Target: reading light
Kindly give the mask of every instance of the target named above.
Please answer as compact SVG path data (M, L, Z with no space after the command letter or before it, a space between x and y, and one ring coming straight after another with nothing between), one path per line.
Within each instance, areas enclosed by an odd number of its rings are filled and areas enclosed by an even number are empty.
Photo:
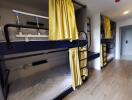
M124 10L123 15L126 15L130 13L130 11L128 10L126 11L125 12Z

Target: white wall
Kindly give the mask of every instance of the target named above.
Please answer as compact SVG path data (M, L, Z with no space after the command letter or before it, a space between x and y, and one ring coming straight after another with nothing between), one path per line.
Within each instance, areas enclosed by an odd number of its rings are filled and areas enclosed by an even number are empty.
M100 53L100 13L97 13L93 15L90 15L88 11L89 11L88 8L84 8L79 10L78 10L76 15L77 17L77 23L79 30L79 31L83 31L87 32L87 17L90 17L91 19L91 35L92 33L91 39L92 37L91 41L92 40L90 51L91 51L95 52ZM92 61L91 60L90 66L96 69L97 70L101 70L100 59L100 57L96 59Z
M117 22L116 31L116 50L115 57L116 59L120 59L121 45L121 33L120 28L124 26L132 25L132 18L126 20L124 20Z
M91 28L92 34L92 45L91 50L94 52L100 53L100 37L101 39L100 32L101 32L100 25L101 24L100 19L100 13L96 13L98 14L94 14L91 18L91 26L92 30ZM100 57L96 59L93 64L93 67L98 70L102 70L101 69Z

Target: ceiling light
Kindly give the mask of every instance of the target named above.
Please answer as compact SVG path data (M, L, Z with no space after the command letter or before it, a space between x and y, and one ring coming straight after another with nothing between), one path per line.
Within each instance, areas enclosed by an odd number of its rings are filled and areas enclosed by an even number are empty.
M126 11L125 12L124 10L123 15L126 15L130 13L130 11L128 10Z

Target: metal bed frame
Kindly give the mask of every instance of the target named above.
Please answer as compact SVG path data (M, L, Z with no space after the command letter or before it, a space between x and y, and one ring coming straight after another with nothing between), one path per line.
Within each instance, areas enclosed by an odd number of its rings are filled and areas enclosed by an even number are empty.
M31 57L34 56L47 54L51 53L55 53L69 50L69 48L79 47L83 47L88 45L87 34L85 33L83 31L83 34L85 34L86 38L85 40L75 40L71 42L67 40L57 41L36 41L22 42L24 41L16 42L11 42L10 39L9 34L10 34L8 30L10 27L23 28L23 27L26 28L38 29L37 27L25 26L9 24L7 25L5 25L4 30L5 32L6 42L1 42L0 45L0 56L8 55L13 54L23 53L37 51L46 50L52 50L48 52L44 52L40 53L30 54L19 56L6 58L2 58L0 59L0 63L2 63L4 61L15 59L27 57ZM8 79L10 71L9 69L2 69L2 64L0 64L0 77L1 75L0 79L3 92L4 98L7 99L8 94L9 90L9 86ZM88 52L87 50L87 54L90 55L86 58L87 60L88 61L92 60L98 57L99 55L98 53ZM45 60L43 61L37 61L32 63L33 65L37 65L48 62ZM58 48L62 48L62 50L54 50L51 49L60 49Z
M9 60L16 59L20 58L29 57L40 55L48 54L51 53L55 53L69 50L70 48L79 47L77 48L86 46L87 48L87 62L96 58L100 56L100 55L101 54L88 51L88 40L87 33L83 32L81 33L85 34L85 40L75 40L71 42L69 40L51 41L35 41L23 42L25 41L13 42L10 39L10 37L9 28L12 27L19 29L21 28L36 29L41 29L48 30L48 29L43 27L39 27L38 17L43 18L49 19L47 17L43 16L36 15L22 12L14 10L12 11L16 14L17 20L17 24L8 24L4 26L5 42L0 42L0 87L1 85L4 100L6 100L8 96L9 91L9 87L10 85L8 81L9 76L10 72L10 70L5 67L2 66L2 62ZM20 14L24 14L36 17L37 25L38 26L34 26L20 25L19 16ZM47 52L43 52L39 53L29 54L20 56L5 58L3 58L1 57L5 55L16 54L29 52L42 51L40 50L53 50L52 51ZM59 96L54 99L56 100L61 99L63 98L71 92L74 90L71 88L67 89L69 90L63 91L65 92L59 95ZM47 63L47 60L42 60L44 61L37 61L32 63L32 65L38 65L43 63ZM82 7L86 7L86 6L79 3L75 1L72 1L76 4ZM61 47L61 50L54 50L51 49L60 49ZM88 64L87 66L84 67L88 67Z
M37 27L27 26L18 25L8 24L9 25L5 25L4 30L5 32L6 42L1 42L0 45L0 56L8 55L13 54L23 53L37 51L46 50L53 50L53 51L39 53L31 54L20 56L5 58L0 58L0 63L4 62L5 61L15 59L27 57L31 57L34 56L47 54L51 53L55 53L59 52L66 51L70 48L78 47L83 46L85 46L87 44L87 40L75 40L71 42L67 40L57 41L32 41L26 42L22 41L16 42L11 42L10 39L10 34L8 30L10 27L23 28L27 28L38 29ZM11 70L4 68L3 70L2 64L0 64L0 81L3 93L5 99L7 99L8 94L9 90L9 86L8 79L10 71ZM33 65L37 65L48 62L44 60L45 61L37 61L32 63ZM62 50L54 50L51 49L59 49L62 48Z

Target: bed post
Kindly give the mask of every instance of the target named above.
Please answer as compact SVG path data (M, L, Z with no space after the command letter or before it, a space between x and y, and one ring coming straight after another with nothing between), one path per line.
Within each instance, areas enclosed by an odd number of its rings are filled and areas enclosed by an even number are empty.
M0 100L4 100L4 97L2 91L1 82L0 84Z
M9 72L10 72L8 68L7 70L5 64L3 61L1 61L3 57L0 55L0 100L7 100L7 98L9 90L9 82L8 84Z
M3 90L2 87L2 76L1 73L2 75L1 70L1 62L0 64L0 100L4 100Z

